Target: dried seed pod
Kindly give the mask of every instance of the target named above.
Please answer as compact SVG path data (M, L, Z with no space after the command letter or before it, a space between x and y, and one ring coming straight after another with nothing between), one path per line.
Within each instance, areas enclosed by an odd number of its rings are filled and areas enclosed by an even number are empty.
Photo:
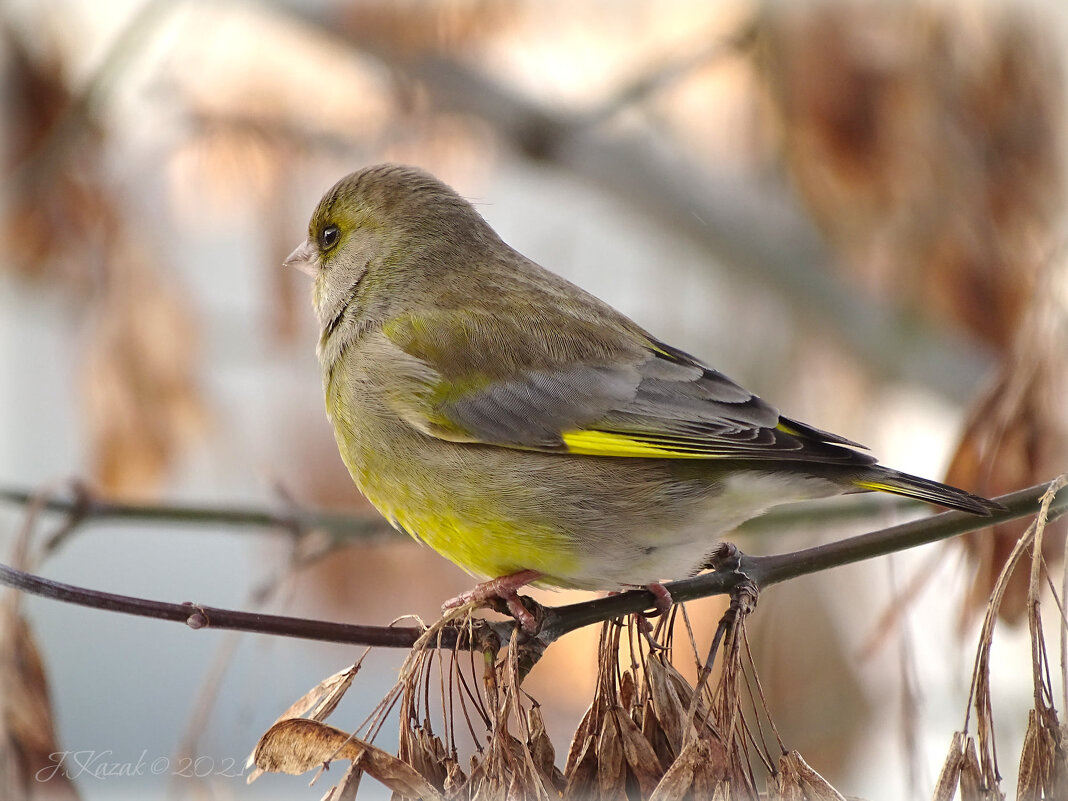
M779 783L779 791L783 798L796 798L805 801L845 801L844 796L840 793L816 771L809 766L797 751L790 751L779 759L780 778Z
M574 762L565 773L567 783L563 797L577 801L583 801L596 796L598 785L597 772L598 768L596 755L597 739L590 734L585 740L581 748L577 750L577 755Z
M0 750L2 757L0 772L0 796L14 798L77 799L77 793L69 775L56 760L56 754L63 752L58 746L44 663L29 625L19 611L18 595L9 592L0 607L0 642L3 646L0 662Z
M612 711L616 724L619 728L624 756L629 772L637 782L643 797L647 796L653 791L663 774L663 769L653 747L623 708L619 707Z
M659 655L655 655L648 660L646 667L646 675L653 709L660 727L669 743L673 756L680 756L690 726L687 720L687 707L678 696L675 683L670 676L667 667Z
M562 774L555 764L555 749L546 731L540 706L533 705L527 710L528 724L528 748L535 767L546 782L558 792L564 789L566 783Z
M619 701L623 709L630 712L634 709L637 699L637 689L633 671L629 669L623 671L620 677L619 688Z
M444 801L443 796L409 765L396 757L335 727L303 718L291 718L280 721L269 728L257 744L254 754L256 766L265 771L299 774L317 768L334 759L358 760L361 769L403 797Z
M620 799L625 801L626 769L623 746L618 727L610 715L604 721L597 743L596 749L599 793L602 801L616 801Z
M701 738L694 737L688 741L677 758L668 769L648 801L680 801L693 791L695 774L699 764L711 759L707 741Z
M949 750L935 785L932 801L952 801L956 793L965 761L964 753L965 743L965 735L961 732L954 732Z
M976 750L975 741L972 737L968 737L964 753L964 759L960 773L959 783L961 796L961 801L1004 801L1004 796L997 787L987 787L986 783Z
M587 742L591 735L594 715L594 707L592 703L583 715L570 742L563 772L565 776L570 777L578 765L587 746Z
M1022 747L1017 788L1017 801L1041 801L1045 799L1055 799L1068 798L1068 745L1064 741L1064 734L1054 710L1048 706L1040 710L1033 709L1029 712L1027 729Z

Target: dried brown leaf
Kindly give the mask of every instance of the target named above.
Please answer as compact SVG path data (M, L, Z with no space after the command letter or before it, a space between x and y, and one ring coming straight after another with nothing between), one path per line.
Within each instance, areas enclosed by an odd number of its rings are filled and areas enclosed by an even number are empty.
M91 259L86 257L87 244L102 249L98 231L114 228L119 218L119 202L105 189L84 175L73 175L66 171L60 171L45 182L37 184L24 182L18 191L4 193L9 205L0 219L0 240L10 255L3 265L18 271L23 277L46 282L50 288L62 289L73 295L85 292L92 284ZM84 158L90 160L96 156L87 153ZM62 229L64 236L55 236Z
M63 752L57 741L44 665L32 633L23 617L19 614L15 595L9 595L0 606L0 736L0 796L7 798L46 798L58 801L77 798L78 794L71 780L52 755Z
M893 192L888 176L893 151L886 135L890 127L878 125L893 97L895 61L885 65L867 62L856 41L864 32L858 15L837 5L809 9L809 13L768 14L763 31L770 41L762 62L764 78L771 82L775 110L783 119L784 147L794 178L821 222L836 208L854 204L847 220L866 219L889 204Z
M524 801L548 801L551 795L558 798L559 794L552 784L551 778L541 776L526 743L511 734L508 729L509 720L522 712L516 708L514 687L518 681L518 656L509 652L507 666L499 686L499 700L498 711L488 745L479 762L472 770L468 785L471 798L513 798Z
M265 771L298 774L320 767L335 759L353 760L362 770L395 792L405 797L445 801L443 797L421 776L410 766L387 752L332 726L303 718L291 718L276 723L262 736L254 752L256 766Z
M507 791L504 797L509 800L514 799L517 801L526 801L530 796L529 791L529 787L523 780L518 772L514 772L511 776Z

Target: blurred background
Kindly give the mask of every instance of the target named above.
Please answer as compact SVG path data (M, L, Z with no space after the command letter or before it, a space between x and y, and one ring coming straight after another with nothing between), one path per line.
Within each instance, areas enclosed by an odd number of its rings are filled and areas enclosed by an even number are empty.
M1068 468L1064 319L1068 308L1064 234L1066 13L1059 2L766 2L493 0L260 2L9 0L0 5L3 118L0 197L0 489L60 490L77 476L103 499L370 513L342 467L323 409L307 278L279 265L301 240L318 197L343 174L376 161L410 162L433 172L470 199L510 245L621 309L663 339L696 354L797 418L869 445L885 464L992 495L1038 483ZM1001 563L1022 528L1004 528L776 587L762 596L751 633L760 675L782 737L843 792L873 800L927 796L965 708L978 621ZM297 696L357 658L359 649L247 635L240 638L28 598L21 602L48 679L56 750L87 752L108 763L169 760L156 775L76 777L80 797L319 798L306 779L271 775L246 788L240 769L260 734ZM278 529L169 522L89 523L31 566L53 579L119 593L253 610L269 586L268 611L382 625L406 613L433 620L440 604L473 581L435 554L395 534L356 544L299 571L289 567L318 541ZM1021 583L1009 589L993 654L995 714L1010 788L1032 694ZM593 692L595 630L557 642L528 679L560 755ZM781 552L927 513L882 500L846 521L754 527L736 540L747 553ZM403 653L373 652L332 723L353 729L392 684ZM7 770L33 763L33 750L10 724L24 690L7 680ZM9 554L27 517L23 506L0 505L0 543ZM722 607L714 599L690 609L707 642ZM201 757L208 776L181 782L179 756ZM44 515L34 521L37 544L64 522ZM1063 550L1063 531L1047 535L1051 565ZM591 597L582 593L540 594L550 604Z

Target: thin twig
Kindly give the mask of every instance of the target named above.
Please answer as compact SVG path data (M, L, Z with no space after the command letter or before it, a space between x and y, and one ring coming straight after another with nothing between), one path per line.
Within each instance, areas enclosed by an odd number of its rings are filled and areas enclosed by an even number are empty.
M340 513L296 507L285 513L273 512L258 506L216 505L197 503L129 503L110 501L99 496L81 482L74 482L69 496L48 492L42 500L40 491L10 486L0 486L0 504L26 506L36 499L41 500L41 510L70 516L80 526L119 522L153 522L161 524L263 528L285 531L322 531L329 535L332 541L346 543L385 540L409 542L409 538L400 538L376 511ZM866 494L782 505L742 524L740 531L759 535L770 530L780 534L784 526L824 525L864 520L879 516L904 513L925 508L919 502L876 494Z
M678 602L728 592L741 581L751 580L761 589L780 581L912 547L1036 512L1048 485L1041 485L999 498L1006 508L986 519L953 511L830 544L785 554L763 557L741 555L738 570L710 573L665 585ZM232 629L344 643L411 648L425 635L421 628L369 626L335 623L275 615L246 613L186 603L174 604L91 590L53 581L0 564L0 583L35 595L94 608L184 622L194 628ZM654 600L647 590L637 590L566 606L542 608L543 627L537 638L545 645L578 628L650 608ZM454 648L478 647L456 627L444 628L439 647ZM508 641L513 625L511 621L483 622L483 631ZM1068 509L1068 489L1062 488L1049 505L1050 519Z
M742 568L762 588L780 581L831 567L844 565L891 553L1034 514L1039 510L1041 497L1050 488L1048 482L1003 496L998 499L1006 508L987 517L979 517L963 512L951 511L861 535L787 554L765 557L745 557ZM1050 511L1051 519L1068 510L1068 491L1062 488L1051 502Z
M179 525L204 525L290 529L297 527L304 529L319 529L340 537L353 538L372 538L392 531L377 513L345 514L307 511L298 509L286 514L273 513L260 507L218 506L191 504L145 504L108 501L83 488L72 497L51 495L42 502L42 510L76 516L84 523L100 523L120 521L139 522L151 521ZM0 487L0 503L23 506L33 502L37 495L34 491L11 487Z
M717 36L706 32L697 38L698 44L687 52L666 57L658 64L645 67L639 73L614 91L605 99L585 113L580 119L580 124L596 125L610 119L626 108L643 102L651 96L686 78L697 69L730 54L737 54L755 41L756 27L753 21L748 21L737 31L725 36Z
M188 603L174 603L145 599L93 590L53 581L0 564L0 583L33 595L97 609L185 623L194 629L207 628L245 631L340 643L374 645L385 647L411 648L423 633L421 629L410 627L391 627L345 624L294 617L242 612ZM454 636L445 647L456 647Z
M1062 687L1062 709L1068 714L1068 621L1060 628L1060 652ZM1062 572L1061 610L1063 616L1065 608L1068 604L1068 566ZM1068 565L1068 537L1066 537L1064 547L1063 564Z
M1038 511L1040 498L1048 488L1049 484L1041 484L997 498L1006 508L987 517L952 511L808 549L771 556L741 556L738 568L732 572L712 572L664 585L677 602L726 593L747 576L762 590L771 585L789 579L895 552L1033 514ZM642 590L628 592L566 606L547 608L540 638L549 641L577 628L652 607L655 600L650 592ZM1051 503L1050 514L1056 516L1068 510L1068 490L1062 489Z
M1068 475L1063 475L1051 484L1041 501L1041 508L1035 524L1034 542L1032 546L1032 560L1028 588L1028 623L1032 647L1034 694L1036 711L1053 704L1052 687L1049 677L1049 665L1043 636L1040 609L1040 599L1043 562L1043 547L1045 527L1049 517L1049 509L1056 492L1068 486Z

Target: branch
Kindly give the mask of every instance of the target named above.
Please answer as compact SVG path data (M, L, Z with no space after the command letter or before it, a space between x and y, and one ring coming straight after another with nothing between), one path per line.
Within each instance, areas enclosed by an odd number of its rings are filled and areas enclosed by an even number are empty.
M951 511L815 547L773 556L750 556L742 554L735 570L711 572L664 585L677 603L729 592L740 582L748 578L761 590L775 583L930 543L1036 513L1049 484L1041 484L997 498L1007 509L986 517ZM651 592L643 590L571 605L549 609L542 631L554 639L580 627L652 607L655 600ZM1060 490L1050 507L1051 519L1065 512L1068 507L1068 487Z
M791 553L762 557L741 555L736 569L709 573L665 585L677 603L729 592L742 581L751 581L760 589L792 578L902 550L1036 513L1048 485L1043 484L997 498L1007 508L987 518L958 512L948 512L882 530ZM184 622L193 628L229 629L343 643L411 648L424 633L420 627L385 627L333 623L292 617L238 612L190 603L176 604L96 591L52 581L0 564L0 583L27 593L89 607ZM539 640L545 645L578 628L638 612L655 605L651 592L639 590L559 607L538 607L540 627ZM445 648L472 647L471 639L461 627L446 627L434 645ZM504 642L509 640L514 623L510 621L480 623L483 634L487 630ZM1062 488L1050 506L1051 519L1068 510L1068 488Z
M183 622L194 629L210 628L261 633L321 641L403 648L410 648L423 633L418 627L386 627L336 623L295 617L242 612L206 606L189 602L175 603L140 598L88 589L50 580L0 563L0 583L29 594L86 607L164 620ZM445 647L456 647L456 630L444 642Z
M323 531L338 543L362 543L386 540L416 543L410 538L399 538L378 512L333 512L295 507L286 513L276 513L260 507L245 507L238 505L128 503L112 501L99 496L82 482L71 482L71 494L67 497L52 494L41 499L39 491L0 485L0 504L27 506L36 502L42 511L65 514L69 517L68 528L95 523L120 522L153 522L165 524L241 527L255 527L293 531ZM847 522L916 509L926 508L926 504L902 497L868 493L783 504L741 524L737 530L758 535L770 531L781 532L783 527Z
M259 507L221 506L190 504L144 504L115 502L99 497L83 484L74 481L70 497L51 496L39 500L38 493L11 487L0 487L0 502L25 506L37 500L42 510L67 514L74 525L119 521L147 521L183 525L245 526L280 529L297 532L315 530L326 532L336 541L363 542L392 538L395 533L377 512L343 514L295 508L285 513L274 513Z
M660 63L649 66L611 93L608 98L587 112L582 119L582 124L586 126L597 125L609 120L624 109L638 104L655 94L686 78L698 68L728 55L736 54L754 45L758 33L755 20L745 25L736 33L725 37L709 34L697 38L697 46L688 52L670 54Z

